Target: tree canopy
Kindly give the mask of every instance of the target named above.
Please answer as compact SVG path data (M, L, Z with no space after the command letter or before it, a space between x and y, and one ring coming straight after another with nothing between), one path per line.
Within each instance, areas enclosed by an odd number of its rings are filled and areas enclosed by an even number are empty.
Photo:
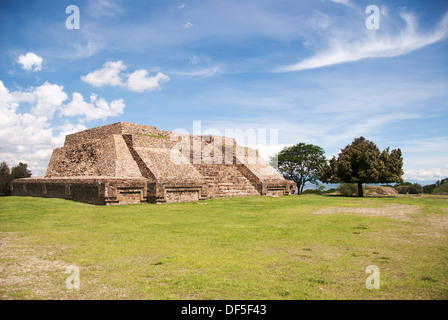
M9 183L12 179L11 178L10 169L6 162L2 162L0 165L0 195L9 195Z
M26 178L31 177L31 171L27 169L27 163L20 163L16 166L14 166L11 170L6 162L2 162L0 165L0 195L10 195L10 191L9 184L12 180L20 178Z
M297 185L299 195L303 192L304 185L308 182L313 183L317 182L319 173L322 169L326 161L323 149L318 146L310 144L300 143L293 146L285 148L278 153L277 158L279 172L286 178L284 179L293 180ZM271 164L273 164L273 160L271 160Z
M28 170L27 165L26 163L19 162L19 164L11 169L11 173L12 179L27 178L31 177L31 172L32 171Z
M389 147L381 152L375 144L362 136L353 140L352 144L348 145L339 153L338 158L334 157L326 164L321 172L319 179L323 182L328 183L339 183L341 182L358 184L358 196L363 196L362 184L366 183L382 183L403 182L402 178L403 172L402 167L403 163L402 154L400 149L395 149L389 152Z

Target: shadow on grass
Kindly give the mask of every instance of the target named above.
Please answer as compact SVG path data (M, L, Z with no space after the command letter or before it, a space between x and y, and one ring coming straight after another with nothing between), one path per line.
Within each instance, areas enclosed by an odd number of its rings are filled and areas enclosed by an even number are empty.
M388 195L366 195L362 197L354 196L356 195L351 196L336 194L330 194L326 195L322 195L322 196L333 197L352 198L398 198L398 196Z

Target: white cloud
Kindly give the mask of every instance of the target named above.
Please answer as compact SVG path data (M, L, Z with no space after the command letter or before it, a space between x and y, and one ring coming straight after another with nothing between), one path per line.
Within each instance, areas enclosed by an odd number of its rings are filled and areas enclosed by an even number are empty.
M0 105L7 105L10 109L18 107L20 103L28 103L32 105L30 112L33 115L39 117L44 117L48 119L52 119L55 112L59 107L68 97L63 90L63 86L56 85L46 82L40 86L27 91L16 91L9 94L9 92L2 83L3 97L4 101Z
M374 33L363 41L355 43L349 43L338 37L330 40L330 48L326 51L315 55L296 64L282 67L277 70L279 72L298 71L323 67L348 62L356 61L367 58L388 57L394 57L402 55L443 40L447 38L448 34L448 14L447 12L434 31L430 33L419 33L417 30L417 24L413 14L403 13L400 16L406 21L406 28L401 31L399 35L393 36Z
M123 86L125 85L120 75L121 71L123 71L127 68L122 61L118 61L114 62L106 62L101 69L96 70L90 73L85 76L81 76L81 79L85 82L97 87L101 87L106 85L117 86Z
M66 134L73 133L87 128L82 124L73 124L69 122L54 128L50 122L56 110L60 110L62 116L84 116L84 121L94 120L122 114L125 106L121 99L110 102L92 95L89 103L85 102L81 94L74 92L72 101L66 105L62 103L68 98L62 86L51 84L47 82L41 86L24 91L18 91L10 92L0 80L0 159L6 161L11 165L16 165L19 161L26 162L31 169L34 175L44 173L53 149L62 145ZM29 111L18 111L24 108L29 103Z
M43 60L42 57L39 56L31 52L29 52L25 55L20 55L17 62L21 64L23 69L28 72L31 71L41 71L41 68Z
M188 28L193 27L193 24L190 22L188 22L183 25L184 28Z
M36 104L32 107L31 112L33 115L46 117L48 119L52 119L55 112L60 106L68 97L66 93L63 90L63 86L52 84L45 82L45 84L34 89L32 93L35 97Z
M177 9L181 9L185 8L185 4L183 3L177 7L179 8Z
M62 108L61 113L62 115L71 117L76 116L85 116L84 120L90 121L92 120L103 119L112 116L116 116L123 113L125 106L122 99L114 100L110 104L105 100L103 98L99 98L95 95L91 95L90 99L90 103L86 102L83 97L80 93L74 92L72 97L72 101Z
M85 76L81 76L82 80L94 86L101 87L106 85L126 87L129 90L137 92L160 90L160 82L168 81L170 80L168 76L162 73L158 73L154 76L149 76L149 72L143 69L137 70L129 74L122 74L121 72L127 69L123 62L124 61L111 62L109 61L104 64L102 68L94 71ZM127 77L126 81L123 80L122 76Z
M445 169L437 168L426 169L410 170L406 170L404 174L404 179L407 180L415 180L419 181L428 180L438 180L443 179L448 177L448 166L447 164Z
M128 79L126 85L129 90L138 92L158 90L160 87L159 83L165 81L169 81L169 77L162 73L158 73L155 76L149 77L149 71L141 69L143 70L137 70L131 74L129 74Z
M47 99L47 93L41 93L46 91L51 85L47 84L27 92L10 92L0 80L0 157L11 165L16 165L20 160L28 163L34 174L43 174L47 165L51 150L61 144L61 140L54 136L54 133L46 117L27 112L21 113L16 111L22 102L41 103ZM61 135L65 135L65 129L61 128Z

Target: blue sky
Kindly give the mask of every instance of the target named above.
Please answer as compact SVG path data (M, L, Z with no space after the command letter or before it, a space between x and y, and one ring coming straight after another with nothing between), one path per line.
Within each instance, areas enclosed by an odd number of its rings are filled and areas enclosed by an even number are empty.
M359 1L352 0L280 1L255 0L117 1L107 0L85 1L0 1L0 159L13 165L20 161L26 161L35 175L44 173L53 149L62 146L65 134L97 126L121 121L151 125L169 131L182 128L192 133L194 121L201 121L202 130L215 129L224 134L226 129L277 129L279 142L269 148L258 145L261 150L277 151L285 146L302 142L320 145L330 158L361 135L376 143L379 148L402 148L406 180L425 182L448 177L448 40L448 1L379 0ZM66 7L75 4L80 10L80 29L66 29ZM368 5L376 5L380 11L379 29L367 29Z

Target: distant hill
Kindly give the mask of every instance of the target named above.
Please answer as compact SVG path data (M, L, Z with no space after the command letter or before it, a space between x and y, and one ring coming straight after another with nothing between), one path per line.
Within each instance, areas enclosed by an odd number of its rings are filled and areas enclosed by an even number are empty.
M431 193L433 194L448 194L448 182L446 183L441 185L434 189L435 190Z
M437 180L415 180L411 179L407 180L408 179L404 180L407 182L411 182L412 184L417 183L421 185L422 186L433 184L435 184Z

